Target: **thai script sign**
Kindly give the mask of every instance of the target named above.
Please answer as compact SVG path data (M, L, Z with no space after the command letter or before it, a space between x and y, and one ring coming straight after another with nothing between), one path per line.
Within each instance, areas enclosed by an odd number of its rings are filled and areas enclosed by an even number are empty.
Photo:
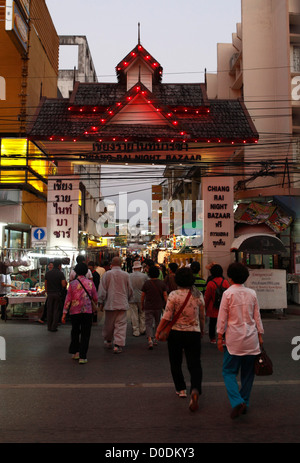
M48 182L47 215L47 241L48 247L60 247L72 249L77 248L78 242L78 209L79 187L79 180L73 177L70 181L70 177L49 177Z

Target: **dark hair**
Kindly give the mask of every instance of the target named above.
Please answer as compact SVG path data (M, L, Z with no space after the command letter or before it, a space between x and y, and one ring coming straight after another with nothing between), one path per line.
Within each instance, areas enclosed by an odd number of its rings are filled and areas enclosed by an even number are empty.
M95 266L95 262L93 261L89 261L88 264L88 266L90 266L94 267Z
M153 266L150 267L148 272L148 276L151 278L158 278L160 272L158 267L157 267L153 265Z
M76 257L76 261L78 264L81 263L85 262L85 260L86 260L84 255L79 255Z
M81 262L83 263L79 263L75 266L74 270L77 275L83 276L87 274L88 270L88 266L85 263Z
M62 263L60 259L55 259L53 262L53 266L54 268L58 268L61 264Z
M223 275L223 271L222 267L218 264L216 264L211 267L210 272L213 278L220 277L224 276Z
M178 268L178 264L174 262L169 264L169 269L174 273L176 272Z
M198 261L193 261L190 266L191 269L193 273L199 273L200 269L200 265Z
M247 267L241 263L236 262L231 264L230 264L227 270L227 272L228 278L232 279L234 283L241 284L245 283L249 276L249 272Z
M195 279L194 277L191 269L187 267L183 267L178 270L177 271L175 275L175 280L176 284L180 287L184 287L184 288L193 286Z
M146 262L146 265L150 267L153 266L154 266L154 261L151 259L146 259L145 264Z

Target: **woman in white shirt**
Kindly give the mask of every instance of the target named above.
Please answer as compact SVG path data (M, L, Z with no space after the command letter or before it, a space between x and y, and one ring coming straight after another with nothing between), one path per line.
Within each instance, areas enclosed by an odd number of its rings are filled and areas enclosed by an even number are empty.
M255 291L244 286L249 274L247 267L240 263L234 263L228 266L227 272L228 278L231 285L223 294L218 316L217 325L217 331L218 335L217 344L219 351L224 351L223 368L223 376L230 403L232 407L231 418L235 418L246 412L248 405L254 379L254 364L256 357L261 351L260 346L263 342L262 335L264 332L260 314L259 305ZM236 377L241 369L241 388L239 389L238 383ZM223 337L224 333L226 347L223 348Z

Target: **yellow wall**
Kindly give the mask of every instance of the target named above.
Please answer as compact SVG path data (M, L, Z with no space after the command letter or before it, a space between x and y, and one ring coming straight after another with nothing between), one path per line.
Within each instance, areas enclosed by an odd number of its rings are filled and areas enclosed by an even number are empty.
M22 208L22 222L33 226L46 227L47 223L47 205L46 201L41 200L29 192L23 191L22 198L23 207Z

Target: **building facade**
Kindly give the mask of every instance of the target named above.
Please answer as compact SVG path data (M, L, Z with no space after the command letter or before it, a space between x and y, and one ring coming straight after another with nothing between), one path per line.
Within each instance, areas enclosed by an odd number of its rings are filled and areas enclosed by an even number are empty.
M68 212L69 205L76 220L76 227L72 225L73 231L72 247L76 253L81 246L85 248L91 238L96 233L94 217L96 207L95 203L100 197L100 167L75 165L67 160L60 163L44 150L43 145L37 146L34 139L28 140L28 132L32 126L37 109L45 98L56 99L61 96L58 83L62 81L59 77L59 45L67 40L59 38L44 0L0 0L0 51L1 73L0 84L0 110L1 114L0 133L0 236L1 260L6 259L8 255L11 260L18 261L17 256L36 246L45 246L45 241L33 240L33 230L39 228L46 232L51 226L57 240L47 240L58 250L62 245L60 237L71 235L70 227L71 219L61 216L49 218L49 203L54 204L49 198L49 186L57 189L55 199L64 200L65 204L54 205L57 211ZM95 79L95 72L85 37L76 41L80 48L79 59L79 77L84 80ZM59 189L66 178L76 178L78 188L72 187L72 200L70 191L63 191L59 194ZM74 77L71 82L73 86Z
M299 65L300 43L300 5L298 0L242 0L242 20L232 35L232 43L218 45L218 70L216 74L207 74L207 86L209 98L242 98L259 134L259 141L254 150L246 146L242 149L236 150L230 161L240 164L240 176L235 178L235 198L238 208L236 212L235 235L260 231L273 234L280 237L286 248L286 253L275 257L270 263L270 257L254 256L251 263L284 268L290 273L299 273L300 228L299 224L300 164L299 138L300 94L300 69Z
M57 97L58 59L59 39L44 1L32 0L0 0L0 60L1 64L0 93L0 109L1 113L0 136L0 189L1 201L0 205L1 223L1 247L16 250L25 248L30 245L30 230L33 225L46 226L47 177L55 166L33 142L28 140L26 136L34 114L42 96Z

